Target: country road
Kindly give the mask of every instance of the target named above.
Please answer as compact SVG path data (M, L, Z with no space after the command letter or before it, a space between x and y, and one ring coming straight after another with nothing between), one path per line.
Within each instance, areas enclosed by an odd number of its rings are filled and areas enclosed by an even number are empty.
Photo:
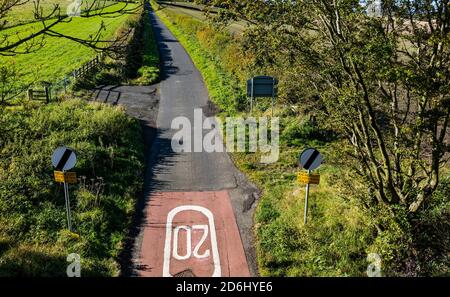
M183 47L156 15L151 11L150 16L160 50L162 65L162 80L159 86L160 103L156 124L156 135L148 154L148 162L145 178L145 202L142 208L142 215L134 245L132 260L132 276L257 276L255 255L253 244L253 232L252 219L257 189L247 181L244 175L237 170L226 152L174 152L171 144L173 136L179 130L171 129L172 121L181 116L188 118L194 127L194 109L201 109L208 115L208 92L201 75ZM192 138L192 148L201 145L201 140Z

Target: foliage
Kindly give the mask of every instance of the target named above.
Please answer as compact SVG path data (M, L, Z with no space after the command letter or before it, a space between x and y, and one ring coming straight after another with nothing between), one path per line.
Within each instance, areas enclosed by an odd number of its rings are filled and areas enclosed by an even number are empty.
M141 174L143 165L143 150L139 122L128 117L121 108L75 100L70 100L57 104L51 104L38 108L33 105L14 108L0 115L0 275L30 275L64 276L67 265L65 259L69 253L75 252L81 255L82 275L118 275L118 256L124 241L124 237L128 230L135 203L135 194L142 186ZM70 195L74 229L79 236L74 236L66 231L65 207L62 186L53 182L53 171L50 160L53 150L62 144L71 147L77 152L78 161L74 170L80 179L78 185L70 186Z
M218 105L221 110L226 111L231 114L237 111L246 109L246 105L245 98L238 75L242 75L242 72L229 70L233 67L239 68L239 58L235 56L231 59L221 58L225 56L230 56L235 45L231 36L224 32L218 32L206 24L185 16L175 14L169 11L161 11L156 11L160 17L187 49L196 66L199 68L208 87L210 97L212 101ZM225 60L228 64L223 64ZM153 3L154 7L158 4Z
M448 238L448 223L428 224L427 217L448 222L448 183L443 182L448 171L448 126L449 122L448 87L448 63L449 8L445 1L436 1L437 7L428 7L429 1L414 1L415 9L404 9L408 1L388 1L382 11L389 17L377 18L367 16L358 1L214 1L200 1L219 13L208 14L218 28L163 9L157 12L188 51L204 77L213 100L229 115L237 112L236 96L219 96L237 88L242 95L245 78L260 73L276 76L280 81L280 99L276 111L282 118L280 158L278 163L265 166L258 164L258 154L234 153L234 161L263 191L256 216L257 247L261 273L265 275L365 275L367 253L379 253L382 258L382 270L385 275L448 275L448 249L442 246ZM299 221L302 204L292 199L298 154L301 150L310 145L317 146L326 157L327 166L319 172L326 181L317 189L314 219L305 227ZM220 38L231 35L219 29L235 20L244 20L249 24L242 37ZM306 116L317 117L318 128L301 119ZM436 23L422 22L427 13L438 19ZM219 49L235 48L226 55ZM210 78L214 68L216 72L214 79Z
M135 67L131 69L129 77L134 78L133 83L139 85L150 85L157 82L159 80L160 68L159 53L153 30L147 10L145 10L142 16L140 32L134 46L137 50L130 49L130 53L129 57L140 57L135 63ZM126 63L128 65L134 63Z
M148 14L148 10L144 8L129 18L118 30L118 34L132 30L133 34L128 42L128 45L118 52L111 55L103 60L96 73L84 77L76 82L73 88L76 91L88 90L96 87L100 85L117 85L122 84L145 85L150 85L156 83L159 79L160 70L159 55L158 49Z

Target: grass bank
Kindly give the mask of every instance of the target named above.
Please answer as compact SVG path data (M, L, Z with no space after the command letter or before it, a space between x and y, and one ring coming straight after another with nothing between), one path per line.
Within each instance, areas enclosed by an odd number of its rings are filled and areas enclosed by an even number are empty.
M71 252L81 255L82 276L113 276L119 274L118 257L123 245L134 209L135 194L142 186L143 151L140 126L137 120L129 118L121 108L78 100L69 100L59 104L55 103L44 106L27 105L0 112L0 276L66 276L66 258ZM69 186L74 227L76 236L66 231L66 219L64 199L62 186L53 181L53 170L50 158L54 149L62 144L71 147L77 152L78 161L74 170L79 178L78 185Z
M104 59L95 73L87 76L77 82L73 89L79 91L89 90L100 85L117 85L121 84L132 85L151 85L159 81L160 77L160 61L158 48L150 21L148 8L142 7L138 12L127 20L125 29L132 28L134 32L127 45L122 51Z
M41 81L53 82L61 79L96 56L96 51L73 41L62 38L52 37L46 37L42 48L34 52L26 54L22 54L11 57L0 57L0 63L3 65L9 65L17 70L16 78L14 83L17 88L20 88L34 82ZM90 35L94 35L98 31L103 21L106 27L102 34L102 38L110 40L122 26L126 26L126 22L134 15L126 14L112 14L107 17L95 17L87 18L75 17L68 23L62 23L55 26L54 30L62 34L68 35L77 38L88 39ZM43 24L33 23L14 28L2 30L2 34L8 35L10 38L25 37L41 28ZM113 12L125 6L123 2L108 7L103 11L108 12ZM137 7L137 4L128 4L127 9Z

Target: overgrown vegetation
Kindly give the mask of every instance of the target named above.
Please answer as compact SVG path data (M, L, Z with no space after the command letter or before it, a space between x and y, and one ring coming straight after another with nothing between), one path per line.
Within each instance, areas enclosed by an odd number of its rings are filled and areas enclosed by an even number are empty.
M136 14L130 17L126 21L116 34L125 34L131 29L132 33L126 47L119 51L105 58L96 72L89 75L80 80L75 84L74 89L78 91L88 90L100 85L117 85L121 84L144 85L150 85L159 81L160 68L159 53L153 31L148 14L148 9L142 7Z
M69 100L59 104L54 103L38 108L32 105L27 105L0 113L0 276L66 276L66 257L71 253L77 253L81 256L83 276L105 276L118 275L119 269L117 261L124 242L124 237L128 230L135 203L135 194L142 186L143 151L139 121L127 117L122 108L76 100ZM74 228L77 235L72 234L67 231L65 208L62 186L54 182L50 157L54 149L62 145L67 145L76 151L78 159L77 166L73 169L79 177L79 183L70 187L70 194Z
M443 158L448 150L447 122L448 118L448 87L439 73L448 67L448 48L443 40L449 29L448 19L441 19L438 25L445 29L430 35L420 26L414 28L410 38L401 34L401 24L391 24L392 18L370 18L364 15L357 1L317 2L253 1L219 1L220 6L228 8L212 18L216 27L164 9L153 3L157 13L185 47L202 73L213 100L227 116L247 109L243 91L246 78L259 74L275 75L280 81L280 101L275 110L281 121L280 161L271 165L261 165L257 154L233 153L234 162L264 191L255 218L259 266L261 275L365 276L369 262L366 258L370 252L380 254L383 275L409 276L420 275L448 275L450 212L448 162ZM304 191L295 181L298 154L307 146L316 146L326 157L325 164L319 171L322 177L321 184L312 190L311 220L306 227L302 222ZM395 44L403 38L416 42L422 56L412 56L406 64L404 55L395 52ZM244 19L253 25L241 36L230 35L225 29L228 20ZM417 116L416 110L421 110L424 122L402 121L400 130L395 129L399 115ZM431 138L434 157L430 158L430 146L410 142L415 137L425 144ZM415 68L427 65L416 59L424 59L434 65L426 71ZM269 105L261 101L257 115L265 114ZM373 184L367 172L378 172L378 183ZM404 107L418 98L417 93L421 95L418 105L411 103L411 110ZM418 84L428 79L437 79L433 84ZM317 125L308 120L311 115L318 118ZM413 167L413 175L406 174L408 165ZM439 50L432 59L432 48L437 46ZM409 153L413 150L418 154L412 159ZM448 8L439 6L448 17ZM201 1L215 5L218 1ZM424 1L414 1L418 5L424 5ZM398 199L394 195L408 195ZM380 130L383 137L376 138ZM400 47L399 52L409 49Z

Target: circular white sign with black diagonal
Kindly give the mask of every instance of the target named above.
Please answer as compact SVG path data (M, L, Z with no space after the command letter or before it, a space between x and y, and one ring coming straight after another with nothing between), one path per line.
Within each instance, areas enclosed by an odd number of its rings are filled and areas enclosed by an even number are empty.
M317 150L312 148L308 148L301 153L300 158L300 166L305 169L308 170L313 170L318 168L321 164L323 160L323 158L321 154Z
M52 164L55 168L57 170L62 171L66 171L72 169L75 165L77 160L75 152L71 149L66 147L58 147L54 152L52 156Z

